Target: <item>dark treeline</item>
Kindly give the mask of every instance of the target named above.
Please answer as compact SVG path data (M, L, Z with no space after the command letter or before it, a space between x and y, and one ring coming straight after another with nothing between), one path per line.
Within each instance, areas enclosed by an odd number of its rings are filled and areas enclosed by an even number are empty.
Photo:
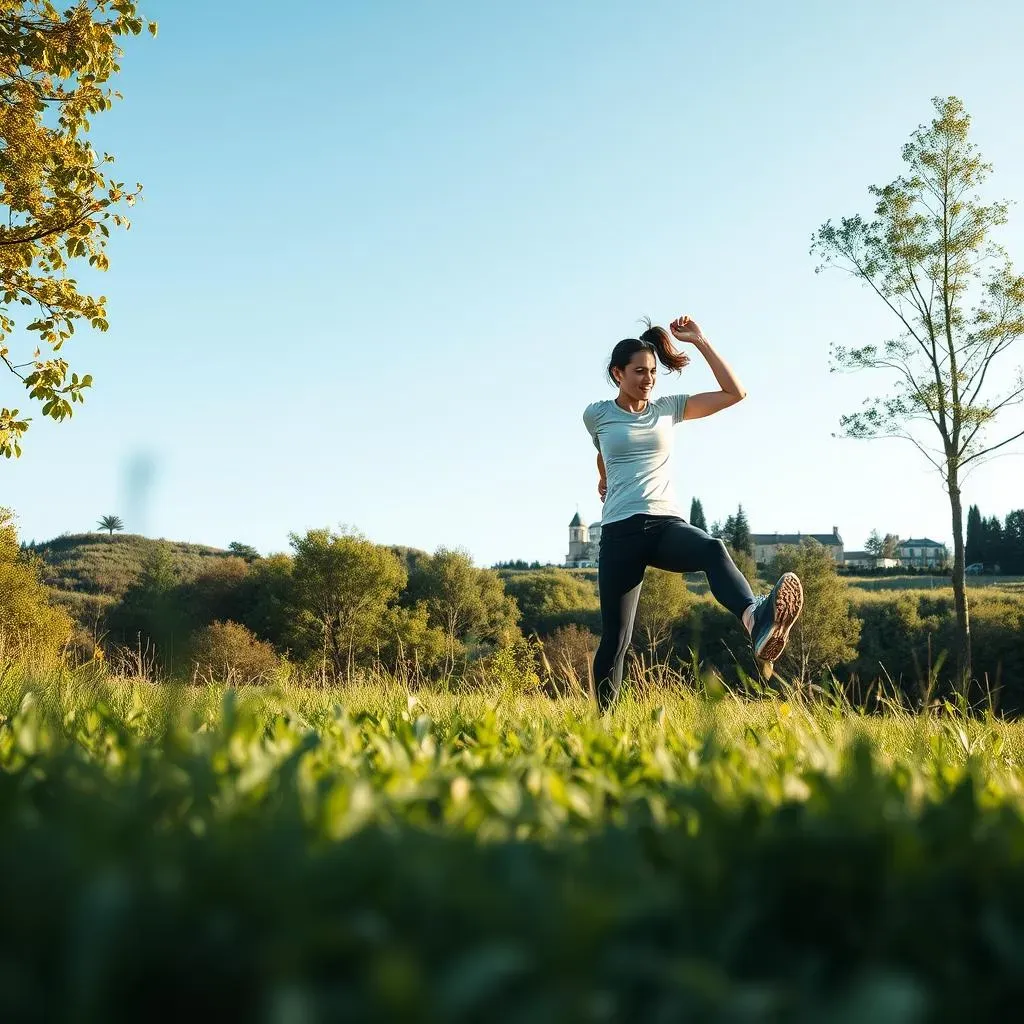
M972 505L968 512L965 545L965 558L968 565L981 563L986 570L1011 575L1024 575L1024 508L1009 512L1002 523L997 516L983 517L977 505Z

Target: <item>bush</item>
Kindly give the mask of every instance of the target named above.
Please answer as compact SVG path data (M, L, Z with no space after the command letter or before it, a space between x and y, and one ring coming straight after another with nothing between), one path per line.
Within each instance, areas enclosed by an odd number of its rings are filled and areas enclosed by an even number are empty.
M743 549L737 549L727 543L727 550L735 565L751 586L756 591L761 585L757 564L752 554Z
M217 621L199 630L194 636L191 648L191 660L195 675L204 680L234 685L265 683L273 679L283 665L272 645L260 640L245 627L237 623Z
M1006 595L987 596L983 598L972 598L970 610L973 658L973 675L976 682L973 695L976 700L983 701L992 693L995 704L1005 714L1024 715L1024 600ZM949 628L952 635L953 617L949 614ZM953 638L951 634L949 640L951 653Z
M226 557L218 560L209 560L195 577L178 585L174 600L180 603L196 628L217 621L227 621L240 622L246 611L246 583L250 571L248 562L243 557Z
M913 705L951 695L956 638L955 621L951 593L936 594L931 591L904 591L897 593L859 593L854 606L863 623L857 657L841 677L856 687L853 696L862 701L867 687L881 677ZM1024 598L1010 593L995 591L969 595L974 679L970 699L980 705L992 700L1004 714L1024 714Z
M71 617L64 609L51 605L41 576L42 564L38 557L19 548L13 513L0 507L0 662L30 659L48 661L57 657L72 636L73 624Z
M507 694L521 694L537 689L540 685L540 678L537 671L537 663L539 652L537 641L524 638L517 627L509 627L499 639L494 648L468 666L464 679L467 686L483 688L497 688Z
M666 642L671 638L674 626L682 619L695 602L681 574L651 567L646 570L638 601L634 630L634 644L638 642L650 656L657 658L662 654Z
M447 637L443 630L430 625L428 611L425 603L421 602L410 608L399 606L389 608L385 614L378 657L381 663L386 669L402 679L421 682L424 674L432 673L444 660L448 647Z
M595 582L556 568L504 575L505 591L514 599L521 613L521 627L524 633L535 633L542 636L565 624L566 617L580 612L593 614L599 606Z
M882 678L914 703L928 698L935 663L942 653L942 647L934 642L943 627L941 614L929 614L921 593L904 591L858 599L855 606L862 623L861 635L857 655L844 677L856 676L859 680L872 681ZM858 691L857 700L862 700L866 694Z
M800 578L804 592L804 609L790 635L790 641L780 661L785 668L796 673L800 684L816 679L825 671L852 660L856 655L861 629L860 619L851 614L851 605L847 585L838 577L835 562L823 545L811 539L805 539L800 546L785 546L780 548L772 564L773 575L777 577L788 571L795 572Z
M591 686L592 663L600 638L587 629L575 623L557 628L542 644L542 664L548 681L557 693L590 692Z

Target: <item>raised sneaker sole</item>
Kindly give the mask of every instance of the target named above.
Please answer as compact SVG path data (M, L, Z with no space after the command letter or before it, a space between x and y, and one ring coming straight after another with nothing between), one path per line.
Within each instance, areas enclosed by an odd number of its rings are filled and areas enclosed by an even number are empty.
M762 661L773 662L777 660L786 646L790 631L800 614L803 604L803 590L799 578L793 572L786 572L778 581L773 592L773 625L759 648L755 648L755 656Z

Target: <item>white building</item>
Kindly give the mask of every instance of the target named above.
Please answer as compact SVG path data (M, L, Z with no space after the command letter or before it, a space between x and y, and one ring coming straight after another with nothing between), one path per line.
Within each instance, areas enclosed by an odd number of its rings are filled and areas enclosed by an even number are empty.
M596 566L598 561L601 526L600 521L585 525L577 511L569 525L569 551L564 565L569 568L590 567Z
M867 551L847 551L844 555L843 565L848 569L874 569L893 568L899 566L899 560L895 558L874 555Z
M901 565L917 568L939 569L945 567L949 561L948 551L945 544L925 538L912 538L900 541L896 549Z
M844 544L836 526L830 534L804 534L800 533L790 534L751 534L755 561L760 567L769 564L775 557L781 546L794 546L799 547L804 540L811 539L825 546L838 566L844 564Z

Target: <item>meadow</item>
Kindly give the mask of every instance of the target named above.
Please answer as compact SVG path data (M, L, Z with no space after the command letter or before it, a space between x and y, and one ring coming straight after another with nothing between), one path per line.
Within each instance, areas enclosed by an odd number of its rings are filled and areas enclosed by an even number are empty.
M4 909L0 1020L136 1021L154 1011L254 1020L567 1021L899 1021L997 1019L1024 994L1023 724L963 713L948 702L916 715L888 702L866 713L825 692L738 694L683 685L638 686L603 720L582 697L553 700L505 681L470 692L413 692L382 675L339 689L155 685L88 665L76 670L8 667L0 680L0 874Z

